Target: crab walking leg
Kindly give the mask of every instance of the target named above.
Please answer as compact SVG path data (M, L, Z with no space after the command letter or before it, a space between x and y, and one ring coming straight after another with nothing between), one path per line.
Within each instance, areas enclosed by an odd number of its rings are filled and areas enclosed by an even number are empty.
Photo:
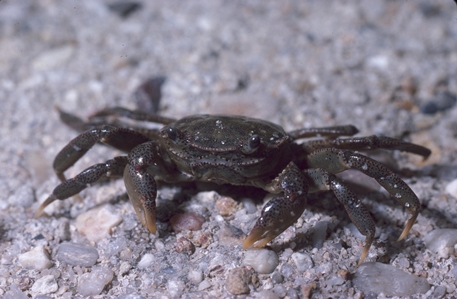
M309 153L317 149L326 148L333 148L355 150L386 149L391 150L398 150L411 153L422 156L424 160L428 158L431 153L430 149L424 147L419 145L388 137L382 136L374 136L355 138L324 140L316 140L305 142L302 145L308 153Z
M104 163L97 164L90 167L83 171L75 177L68 180L64 181L54 189L52 194L41 204L34 217L38 217L47 206L56 200L62 200L75 195L100 179L104 177L118 177L122 176L125 167L128 161L126 156L120 156L107 161Z
M408 219L404 229L397 241L401 240L408 234L416 219L420 210L420 202L416 195L400 177L391 171L384 165L363 155L355 153L351 151L345 151L332 148L320 149L313 152L307 157L307 161L309 168L322 168L332 173L337 173L351 168L356 169L375 179L380 185L388 191L391 196L407 209L412 216Z
M351 220L360 232L362 234L366 236L365 245L358 263L357 267L364 261L368 253L374 239L375 231L375 223L367 210L360 201L355 193L350 189L338 178L334 175L322 169L306 169L304 172L310 182L310 187L309 192L316 192L325 190L329 190L333 191L338 200L343 204L345 209Z
M330 127L312 128L307 128L295 130L288 133L293 139L297 139L313 137L320 136L324 137L335 138L341 136L351 136L356 134L359 132L357 128L351 125L347 125L345 126L334 126Z
M66 180L63 172L73 165L91 148L99 141L109 145L117 149L127 152L139 144L149 141L149 139L141 134L129 129L112 127L113 126L104 126L91 129L79 135L68 143L57 155L53 163L53 167L58 177L62 182Z
M306 177L292 161L275 180L264 189L278 193L282 191L283 195L271 199L263 208L260 216L250 233L244 242L242 247L246 249L252 246L257 247L262 247L279 235L290 226L302 215L307 203L308 183Z

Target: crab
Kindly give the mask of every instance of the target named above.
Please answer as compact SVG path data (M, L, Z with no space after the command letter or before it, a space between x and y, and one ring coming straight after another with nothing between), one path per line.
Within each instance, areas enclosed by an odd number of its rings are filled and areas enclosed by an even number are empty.
M330 189L344 207L352 222L366 239L357 267L365 260L375 236L375 224L368 211L350 188L334 174L350 169L356 169L373 178L402 206L411 214L398 240L402 240L408 234L420 211L420 203L416 195L402 179L382 164L356 151L375 149L399 150L419 155L425 159L431 154L430 150L422 146L383 136L355 137L339 138L354 135L359 131L351 125L303 129L287 132L280 126L265 120L242 116L220 115L193 115L177 120L143 112L117 107L103 110L90 117L88 123L59 109L62 120L71 126L85 131L69 142L57 155L52 166L61 182L38 209L36 215L40 215L44 208L56 200L62 200L73 196L102 178L123 177L128 196L140 221L152 234L156 234L156 212L157 180L172 183L194 181L257 187L275 195L263 206L260 216L242 245L243 248L264 246L296 222L307 207L307 194ZM75 163L91 148L100 142L127 153L88 168L73 178L66 180L64 172ZM119 117L164 124L160 130L130 127L120 122ZM311 137L316 138L299 143L295 141Z

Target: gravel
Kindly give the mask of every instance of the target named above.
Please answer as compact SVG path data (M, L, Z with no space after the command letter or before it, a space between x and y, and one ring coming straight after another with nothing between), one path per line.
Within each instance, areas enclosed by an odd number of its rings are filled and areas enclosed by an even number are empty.
M454 184L457 179L457 54L456 4L448 0L387 1L285 1L265 0L235 1L118 1L110 0L76 1L64 0L4 1L0 1L0 272L0 298L18 298L232 298L235 291L242 298L406 298L453 298L456 290L457 266L455 236L457 208ZM396 201L370 179L352 171L344 175L372 215L378 230L365 264L355 268L363 247L363 238L354 234L348 215L330 192L311 194L303 216L262 251L243 250L240 245L258 217L264 202L262 193L228 186L215 187L203 184L159 185L157 235L150 234L140 223L126 195L122 180L100 183L79 193L82 200L75 198L53 202L38 219L34 212L60 182L51 169L54 157L77 133L60 122L55 106L84 118L106 107L120 106L158 112L165 116L178 118L195 113L241 114L271 120L288 130L351 123L359 129L358 137L379 134L405 139L429 147L433 152L427 161L406 153L371 153L397 171L419 197L423 208L409 235L402 242L396 242L408 215ZM103 162L123 153L98 145L64 174L71 178L91 165ZM169 218L188 213L201 216L199 231L173 231ZM395 277L400 286L394 290L389 283L369 288L378 279ZM151 89L139 94L137 88L143 84ZM150 103L144 100L148 96L162 101ZM417 281L430 288L416 289ZM257 252L268 252L266 258Z

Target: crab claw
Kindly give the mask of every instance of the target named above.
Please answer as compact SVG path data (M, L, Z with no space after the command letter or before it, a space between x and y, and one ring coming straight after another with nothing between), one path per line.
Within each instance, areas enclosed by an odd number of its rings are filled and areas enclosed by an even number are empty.
M157 193L157 189L155 181L152 175L146 172L140 173L136 169L130 165L126 165L124 172L124 182L131 202L140 221L152 234L156 234L156 206L155 201Z
M268 202L263 208L260 216L249 235L245 240L242 246L245 250L250 247L262 247L279 235L296 221L300 217L304 210L306 205L306 199L299 197L292 201L283 197L275 197Z

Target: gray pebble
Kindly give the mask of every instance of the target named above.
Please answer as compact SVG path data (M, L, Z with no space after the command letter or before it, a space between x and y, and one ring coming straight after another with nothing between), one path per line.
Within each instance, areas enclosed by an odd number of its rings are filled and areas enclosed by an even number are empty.
M48 294L56 292L58 289L58 285L53 275L46 275L36 280L31 289L32 293L39 294Z
M410 296L419 293L426 293L430 288L430 286L426 279L414 276L397 269L390 265L372 262L373 263L364 263L358 268L353 281L354 286L367 293L371 292L376 294L383 293L388 296Z
M272 282L276 284L281 283L284 281L284 278L280 273L276 271L277 272L274 272L271 276L271 278Z
M313 247L319 249L323 247L323 244L326 238L328 223L327 221L319 221L314 225L313 230L312 241Z
M52 264L47 251L41 244L33 249L18 256L18 259L22 267L29 269L42 270L50 268Z
M453 107L457 101L457 97L449 92L445 91L446 92L441 92L435 95L432 99L421 106L420 109L423 114L434 114L440 111L443 111Z
M268 274L273 272L279 263L279 259L277 255L274 251L266 249L253 249L246 251L242 264L247 266L251 266L257 272L261 274Z
M3 299L28 299L30 298L19 289L18 285L14 284L13 283L10 287L10 290L4 294Z
M435 229L427 234L424 238L424 242L427 248L432 251L438 253L439 257L447 258L454 254L454 247L457 242L457 229Z
M114 276L113 271L106 267L94 267L90 273L86 273L80 276L78 283L78 293L83 296L91 296L100 294L103 291L104 287L112 281Z
M288 264L284 264L281 268L281 271L280 271L283 276L284 274L284 277L289 277L294 274L295 270L294 272L294 267Z
M300 253L296 252L297 253L293 253L291 257L294 262L296 266L299 271L303 272L313 267L313 261L309 255L304 253Z
M58 249L57 255L57 259L62 262L69 263L67 264L78 266L89 267L94 265L99 257L98 252L94 247L88 245L77 243L73 243L67 242L61 244Z
M446 287L442 286L437 286L433 292L432 294L432 298L434 299L438 299L443 298L446 293Z
M256 298L267 299L280 299L280 297L276 294L273 292L269 290L263 290L256 294Z

